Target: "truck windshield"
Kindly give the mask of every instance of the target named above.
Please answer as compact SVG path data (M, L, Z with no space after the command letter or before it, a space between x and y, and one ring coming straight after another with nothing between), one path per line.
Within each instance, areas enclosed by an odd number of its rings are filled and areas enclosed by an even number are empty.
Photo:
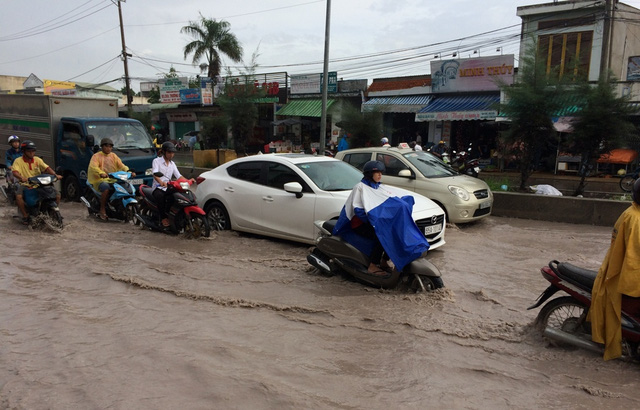
M139 123L115 122L91 122L87 124L87 133L94 136L96 144L99 145L101 139L105 138L109 138L113 141L115 149L149 149L153 148L152 142L144 127Z

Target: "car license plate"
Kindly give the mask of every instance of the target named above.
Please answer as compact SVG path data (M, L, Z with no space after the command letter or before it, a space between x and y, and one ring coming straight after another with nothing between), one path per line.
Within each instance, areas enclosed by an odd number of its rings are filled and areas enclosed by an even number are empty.
M442 226L440 223L439 225L427 226L424 229L424 234L427 235L438 233L441 231L442 231Z
M484 209L490 207L492 203L490 202L492 201L487 201L485 202L484 202L479 205L479 209Z
M133 185L140 185L144 183L144 180L139 178L137 179L130 179L128 182Z

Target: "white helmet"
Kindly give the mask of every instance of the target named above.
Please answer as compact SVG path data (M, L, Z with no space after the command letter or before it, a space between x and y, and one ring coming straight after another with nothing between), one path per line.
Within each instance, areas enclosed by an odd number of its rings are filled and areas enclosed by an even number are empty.
M19 137L15 135L12 135L8 137L8 143L10 144L15 141L20 141L20 139Z
M382 139L381 137L381 143L384 144L388 144L389 142L388 138L387 137L383 137Z

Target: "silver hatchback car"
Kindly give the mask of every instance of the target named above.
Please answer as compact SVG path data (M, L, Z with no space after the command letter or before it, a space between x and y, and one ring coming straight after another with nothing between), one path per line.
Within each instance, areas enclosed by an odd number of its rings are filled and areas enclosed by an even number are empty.
M487 184L480 179L457 173L432 154L424 151L414 151L408 148L381 147L359 148L342 151L336 154L336 158L344 161L360 169L368 160L375 160L382 161L386 168L383 178L384 183L406 189L428 197L439 205L446 213L448 222L457 223L465 223L478 220L490 215L493 201L493 195Z

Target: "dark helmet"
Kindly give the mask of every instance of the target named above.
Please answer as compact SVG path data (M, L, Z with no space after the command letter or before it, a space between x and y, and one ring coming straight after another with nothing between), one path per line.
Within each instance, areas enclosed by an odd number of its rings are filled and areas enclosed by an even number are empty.
M632 196L633 200L636 204L640 205L640 178L637 178L633 185L632 192Z
M162 151L167 152L177 152L175 145L171 142L164 142L161 147Z
M36 146L32 141L28 140L25 141L21 143L21 151L34 150L36 150Z
M105 145L109 145L113 146L114 145L113 141L109 138L102 138L100 142L100 147L104 146Z
M366 162L363 168L363 172L366 177L371 178L372 174L375 172L379 172L383 173L385 171L385 167L383 163L380 161L370 161Z

